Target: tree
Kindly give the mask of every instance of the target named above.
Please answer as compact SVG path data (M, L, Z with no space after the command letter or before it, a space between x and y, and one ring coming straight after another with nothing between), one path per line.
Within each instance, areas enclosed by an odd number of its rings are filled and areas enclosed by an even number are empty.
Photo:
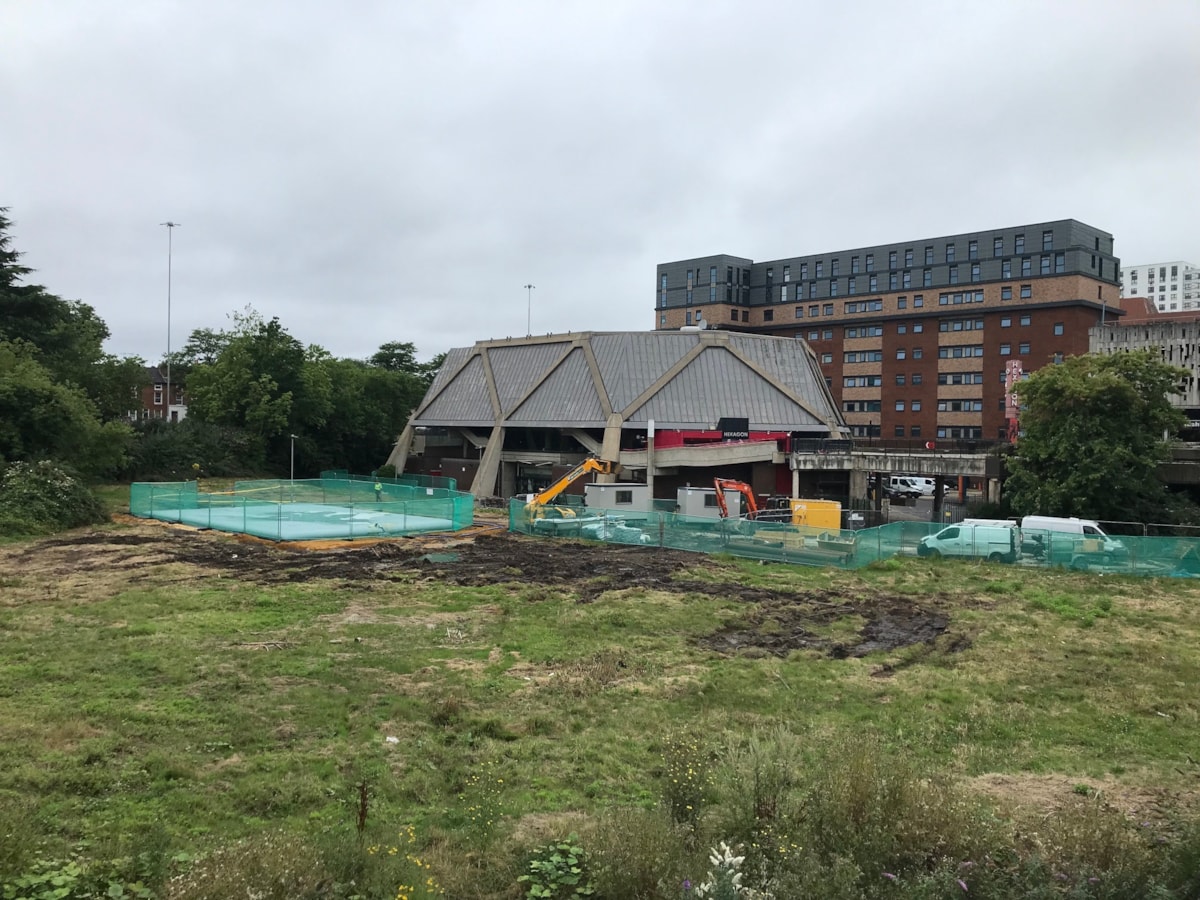
M1156 466L1169 455L1169 445L1164 436L1176 433L1186 421L1182 412L1170 404L1169 395L1178 391L1186 371L1163 363L1151 350L1123 354L1078 356L1037 371L1019 385L1022 433L1010 462L1006 493L1015 513L1086 517L1104 520L1160 521L1169 502L1166 489L1157 476Z
M390 371L406 373L418 378L426 389L432 381L445 359L445 353L440 353L426 363L418 362L416 358L416 346L411 342L394 341L383 344L369 360L369 365Z

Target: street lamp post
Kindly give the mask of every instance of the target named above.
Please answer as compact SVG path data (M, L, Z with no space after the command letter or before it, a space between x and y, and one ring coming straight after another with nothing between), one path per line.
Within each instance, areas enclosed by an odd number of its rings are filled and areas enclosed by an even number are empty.
M167 302L167 347L166 406L165 417L170 421L171 409L171 297L172 273L173 231L175 227L180 227L180 223L169 220L160 224L168 228L168 279Z
M527 291L527 337L531 335L531 302L532 290L536 288L536 286L532 284L527 284L523 286Z
M294 453L295 441L297 437L295 434L290 434L290 480L294 482Z

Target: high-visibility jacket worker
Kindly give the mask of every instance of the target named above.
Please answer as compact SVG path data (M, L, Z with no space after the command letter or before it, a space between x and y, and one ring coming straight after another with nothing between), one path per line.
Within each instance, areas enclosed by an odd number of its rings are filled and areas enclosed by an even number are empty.
M377 501L381 500L382 490L382 483L377 481L374 485L374 489Z

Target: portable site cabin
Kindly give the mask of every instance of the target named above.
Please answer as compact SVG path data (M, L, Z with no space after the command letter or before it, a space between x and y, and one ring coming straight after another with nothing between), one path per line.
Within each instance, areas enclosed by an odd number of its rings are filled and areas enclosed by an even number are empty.
M683 487L678 489L676 501L679 514L686 516L720 518L720 511L714 488ZM743 495L735 491L725 491L725 498L730 517L738 518L746 514Z
M593 509L616 510L627 510L641 512L650 511L651 501L648 484L633 482L630 483L588 483L585 487L586 506Z

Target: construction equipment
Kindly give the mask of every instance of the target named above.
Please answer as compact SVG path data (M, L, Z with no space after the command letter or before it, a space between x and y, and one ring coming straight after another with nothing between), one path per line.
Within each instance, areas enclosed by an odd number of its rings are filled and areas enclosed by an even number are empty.
M744 518L751 519L757 518L759 510L752 488L746 483L730 479L714 478L715 494L721 518L729 518L728 506L725 496L726 489L740 493L745 497L747 513Z
M841 505L838 501L815 500L774 496L768 498L763 507L759 506L751 487L745 483L729 479L713 478L718 507L722 518L729 517L728 505L724 494L726 490L740 492L746 499L746 519L761 522L774 522L830 529L841 529Z
M565 506L553 506L552 501L568 487L582 476L590 472L601 474L614 474L618 468L617 464L610 461L588 458L531 499L526 505L526 515L531 520L546 518L575 518L577 514L575 510Z

